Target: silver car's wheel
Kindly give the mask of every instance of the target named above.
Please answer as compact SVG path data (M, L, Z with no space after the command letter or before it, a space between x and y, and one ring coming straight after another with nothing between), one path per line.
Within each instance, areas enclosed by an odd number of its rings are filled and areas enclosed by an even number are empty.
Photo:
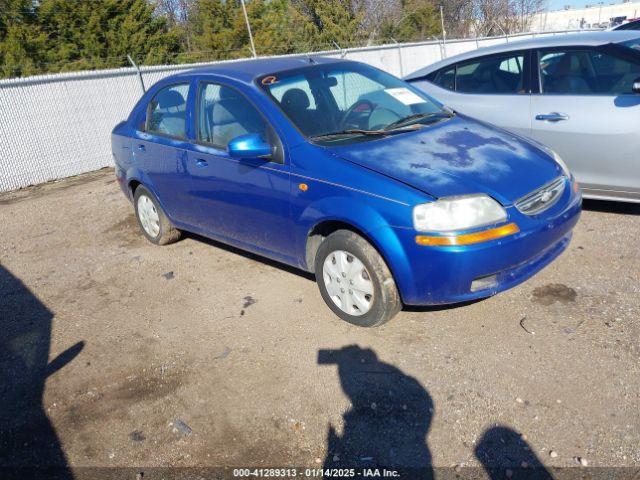
M370 274L362 261L351 253L341 250L334 250L326 256L323 266L323 280L329 296L338 308L349 315L356 316L364 315L371 309L374 299L374 286Z
M141 194L137 201L137 210L140 222L140 223L145 231L150 237L155 238L160 234L160 216L152 200L147 195Z

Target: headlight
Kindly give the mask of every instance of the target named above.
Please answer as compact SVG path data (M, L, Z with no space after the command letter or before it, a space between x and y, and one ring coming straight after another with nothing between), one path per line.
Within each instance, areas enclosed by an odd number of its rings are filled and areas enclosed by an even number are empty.
M471 196L443 198L431 203L417 205L413 210L413 217L414 227L417 231L428 232L445 232L469 229L502 222L507 219L507 214L503 207L487 195L479 194Z
M566 177L570 179L571 177L571 173L565 162L563 160L555 151L551 150L550 151L550 152L556 162L562 169Z

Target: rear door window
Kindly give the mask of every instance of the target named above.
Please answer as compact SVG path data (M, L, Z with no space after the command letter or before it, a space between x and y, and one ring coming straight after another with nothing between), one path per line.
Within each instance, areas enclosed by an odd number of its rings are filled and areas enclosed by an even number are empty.
M640 76L640 62L636 63L596 49L570 49L566 50L543 51L539 53L539 71L542 93L551 94L578 95L610 95L631 94L634 81Z
M162 89L156 94L150 102L147 109L147 120L145 129L147 132L180 139L186 138L186 110L189 87L189 83L182 83L169 86Z
M479 94L525 94L524 81L524 55L520 53L505 55L493 56L463 63L457 65L455 80L455 87L457 92Z

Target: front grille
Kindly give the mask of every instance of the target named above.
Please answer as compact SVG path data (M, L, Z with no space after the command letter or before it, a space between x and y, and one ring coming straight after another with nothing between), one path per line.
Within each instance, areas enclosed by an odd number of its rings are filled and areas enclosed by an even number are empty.
M561 197L566 185L566 177L562 176L555 179L551 182L528 194L515 202L516 208L525 215L536 215L548 209L556 203Z

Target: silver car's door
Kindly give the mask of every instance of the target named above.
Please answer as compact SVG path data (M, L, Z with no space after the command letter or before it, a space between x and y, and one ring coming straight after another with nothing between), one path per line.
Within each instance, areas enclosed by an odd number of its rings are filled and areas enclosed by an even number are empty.
M531 130L529 82L529 62L527 52L510 52L468 60L442 69L420 80L411 82L439 101L459 112L528 137Z
M640 95L631 93L633 83L640 75L640 64L619 56L607 49L593 48L563 48L538 51L540 93L532 95L532 137L554 149L566 162L589 197L626 199L640 198Z

